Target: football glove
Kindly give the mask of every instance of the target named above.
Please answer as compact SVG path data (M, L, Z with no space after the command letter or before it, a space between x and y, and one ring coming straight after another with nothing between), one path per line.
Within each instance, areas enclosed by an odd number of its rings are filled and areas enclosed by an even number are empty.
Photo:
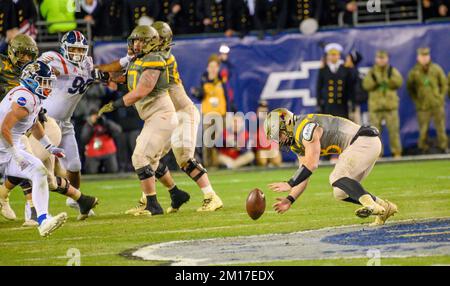
M93 71L92 69L91 75L94 80L102 82L108 82L110 77L109 74L110 73L104 72L102 71L97 68L96 67Z
M103 115L104 113L108 113L114 111L116 109L113 104L113 102L108 102L110 103L106 104L99 110L98 115L99 117Z

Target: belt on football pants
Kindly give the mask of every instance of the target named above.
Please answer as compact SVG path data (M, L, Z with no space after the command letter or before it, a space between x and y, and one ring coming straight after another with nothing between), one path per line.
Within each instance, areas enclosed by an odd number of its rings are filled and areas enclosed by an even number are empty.
M380 136L378 129L372 126L361 126L360 128L352 139L350 143L350 145L354 143L360 136L365 137L376 137Z

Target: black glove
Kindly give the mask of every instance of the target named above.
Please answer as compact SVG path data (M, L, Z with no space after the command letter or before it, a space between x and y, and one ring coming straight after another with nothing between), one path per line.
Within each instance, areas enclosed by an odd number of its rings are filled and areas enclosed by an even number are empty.
M107 83L110 77L108 72L103 72L97 68L95 68L91 73L92 78L97 81L103 82Z
M42 107L39 112L38 115L38 119L41 124L45 124L43 123L47 122L47 118L46 114L47 110L46 109Z

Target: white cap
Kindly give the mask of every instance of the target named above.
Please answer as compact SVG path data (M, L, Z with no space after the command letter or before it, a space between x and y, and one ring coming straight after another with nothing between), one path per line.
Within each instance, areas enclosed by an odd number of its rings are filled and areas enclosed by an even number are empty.
M330 43L325 46L325 52L328 53L333 50L335 50L339 52L340 53L342 53L343 49L343 48L340 44L334 43Z
M220 47L219 52L223 54L228 54L230 51L229 45L228 47L226 44L222 44Z

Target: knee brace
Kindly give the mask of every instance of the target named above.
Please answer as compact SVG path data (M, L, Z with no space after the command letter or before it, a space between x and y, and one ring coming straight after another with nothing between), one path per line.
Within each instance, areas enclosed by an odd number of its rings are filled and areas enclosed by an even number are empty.
M189 159L184 167L182 167L182 170L190 177L195 181L198 181L203 175L207 173L207 171L196 159L192 158L190 159ZM190 174L195 170L198 170L199 172L198 174L194 176Z
M332 186L340 189L346 193L352 201L350 202L355 202L353 201L359 202L359 198L364 195L368 194L372 196L375 199L372 195L365 190L360 183L355 180L352 179L347 177L343 177L333 182Z
M67 194L68 191L70 187L70 183L68 179L60 177L56 177L57 185L58 186L54 189L50 189L51 192L55 192L60 194L63 195Z
M158 166L155 172L155 176L158 180L159 179L165 175L169 170L167 165L161 161L160 161Z
M148 164L147 166L137 169L136 168L136 173L138 176L139 180L145 180L154 176L155 174L151 167Z

